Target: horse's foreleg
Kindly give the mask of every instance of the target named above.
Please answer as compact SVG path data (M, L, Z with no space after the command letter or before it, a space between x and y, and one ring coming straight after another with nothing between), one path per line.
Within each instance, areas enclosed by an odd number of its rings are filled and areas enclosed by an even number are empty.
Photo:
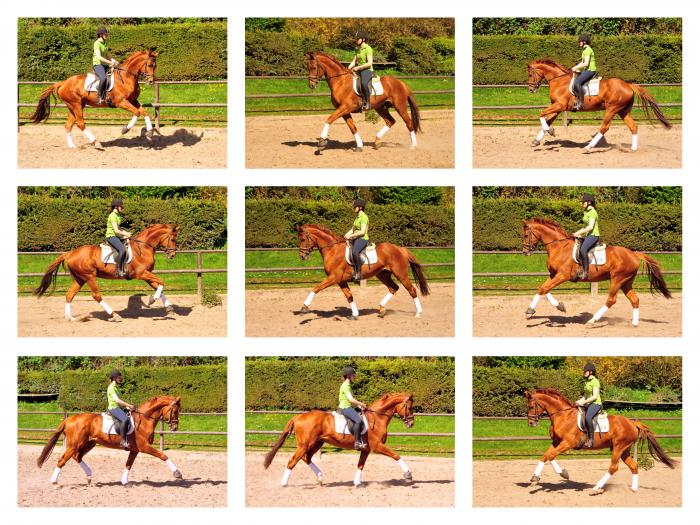
M355 320L359 320L359 311L357 306L355 302L351 291L348 284L345 282L341 282L343 283L339 283L339 286L350 306L351 310L351 315L350 319Z
M316 294L335 283L336 281L335 277L331 276L327 276L320 284L313 288L305 300L301 309L301 312L306 313L310 312L309 307Z
M172 460L170 460L168 456L162 452L148 444L139 443L138 447L140 452L143 452L156 457L164 462L175 478L182 479L182 474Z
M348 107L344 106L340 106L327 118L323 126L320 136L318 140L318 144L316 154L320 155L322 150L327 146L328 140L328 136L331 124L339 118L345 114L350 114L352 109Z
M96 277L92 276L87 279L87 283L91 290L93 299L100 305L110 318L113 322L118 322L123 321L121 317L118 313L114 312L110 305L103 299L100 293Z
M634 280L634 277L624 283L621 287L623 292L631 303L633 309L632 316L632 326L637 327L639 323L639 317L640 313L639 306L639 298L632 288Z
M534 295L533 299L526 311L526 315L532 315L535 313L537 304L543 295L546 296L550 303L562 312L566 312L564 304L558 301L550 292L557 286L568 280L568 277L557 273L555 276L548 279L538 288L538 292Z
M166 295L163 293L164 285L164 281L152 273L147 271L140 277L145 281L155 290L154 294L148 298L148 306L153 305L160 298L166 310L166 314L173 313L173 307Z
M399 465L401 469L405 480L412 480L412 474L410 470L400 455L396 454L393 450L389 449L384 443L379 442L374 445L372 451L389 457L395 460Z
M122 99L116 106L132 113L133 116L129 123L121 129L123 134L128 132L135 124L139 116L143 116L146 126L147 136L152 136L153 132L152 124L146 110L140 104L138 107L126 99Z
M362 152L364 144L360 136L353 118L351 114L344 114L343 118L354 137L356 142L356 147L352 149L355 152Z
M129 475L135 459L139 452L138 450L131 450L127 459L124 470L121 477L121 481L122 485L127 485L129 482Z
M362 450L358 461L358 465L354 479L354 484L356 487L361 485L362 481L362 475L364 466L367 458L369 454L369 450Z
M561 442L558 446L551 445L541 458L536 467L530 480L530 483L538 483L546 462L550 462L552 467L555 472L565 479L569 479L569 475L567 470L561 468L556 460L557 456L563 453L570 448L569 444L565 442Z
M556 104L550 106L541 112L539 117L541 125L541 128L532 143L532 146L538 146L543 139L546 133L552 136L555 136L555 130L551 125L559 114L560 113L565 110L560 105Z

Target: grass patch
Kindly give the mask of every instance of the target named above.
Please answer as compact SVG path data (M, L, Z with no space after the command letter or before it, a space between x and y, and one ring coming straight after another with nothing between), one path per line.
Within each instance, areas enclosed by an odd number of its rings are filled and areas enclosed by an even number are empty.
M160 103L227 103L227 84L159 84ZM227 123L227 107L199 108L163 107L161 111L160 121L162 126L189 125L212 127L225 127ZM126 110L109 108L87 108L85 112L86 122L91 125L96 124L125 124L130 117ZM36 104L41 93L48 85L23 85L19 86L19 102ZM150 116L154 118L154 111L151 104L154 98L153 86L142 84L139 100L143 106L147 108ZM63 102L58 102L48 123L61 125L65 122L68 112ZM19 124L28 123L34 108L24 107L19 110ZM138 125L144 125L141 120Z
M454 457L454 437L391 436L392 432L425 432L454 433L454 417L447 416L423 417L416 415L414 429L407 429L401 421L394 419L390 422L387 444L391 449L401 454ZM245 414L245 430L265 430L282 431L288 421L294 415L288 414ZM245 434L245 446L251 450L266 450L272 447L279 435L265 435ZM284 452L294 450L296 445L293 437L289 437L283 447ZM332 447L324 444L323 451L328 452L340 452L345 450Z
M531 94L526 87L498 88L472 88L473 106L550 105L549 91L547 86L543 86L537 93ZM473 123L477 125L502 125L517 124L522 125L524 120L537 122L542 109L529 109L525 110L473 110ZM662 87L655 87L651 86L646 88L659 103L682 103L682 87L678 86ZM576 113L569 112L568 116L571 124L598 124L602 119L604 111ZM682 122L682 107L663 107L662 111L671 122L678 123ZM648 123L642 111L635 107L632 113L634 119L639 123ZM621 119L615 118L613 124L624 125ZM553 125L561 125L561 115Z
M300 287L320 282L326 274L323 270L310 270L305 270L270 272L246 272L245 280L247 289L271 287ZM298 268L323 266L320 254L315 250L307 261L302 261L297 250L290 251L276 250L274 251L245 251L245 269L260 268L293 267ZM455 263L454 249L411 249L421 264L432 263ZM428 282L454 282L455 266L446 267L430 267L424 269ZM381 284L374 278L369 280L368 284Z
M98 279L101 293L105 295L126 295L136 293L150 293L151 287L143 281L137 280L120 280ZM161 274L165 282L165 289L168 294L183 295L197 294L197 276L193 273L185 274ZM172 269L194 269L197 265L197 253L179 253L172 259L167 259L164 255L159 253L156 257L154 273L158 275L159 270ZM45 272L48 266L57 256L51 255L18 255L18 273L26 273ZM203 287L212 293L227 293L227 272L220 273L206 273L202 274ZM202 267L208 269L227 268L227 251L223 251L215 253L202 253ZM20 277L18 281L18 292L20 296L29 296L40 283L40 277ZM64 294L72 283L72 279L68 276L59 276L54 294L59 295ZM90 290L85 285L79 294L90 296Z
M519 254L472 254L473 273L546 272L547 254L534 254L529 257ZM517 277L506 276L502 277L472 277L472 285L475 295L514 295L534 292L546 279L546 276L532 277ZM682 270L682 254L655 254L651 256L660 263L663 270ZM591 286L587 283L579 283L567 282L556 288L556 293L588 293ZM666 274L665 279L671 291L682 291L682 274L670 275ZM648 281L645 275L640 273L635 282L635 289L639 292L644 292L648 290ZM599 282L599 289L601 293L609 289L609 281Z
M245 80L246 90L246 95L277 94L307 94L311 96L287 98L245 99L245 105L246 115L277 114L305 114L322 113L333 111L328 84L324 81L320 82L315 90L310 90L307 79L292 79L281 77L272 79L262 78L249 78ZM455 90L455 77L445 79L425 78L414 78L406 79L405 83L414 91ZM445 94L417 94L416 99L420 109L453 109L455 105L455 97L453 92ZM380 71L380 76L397 74L390 71ZM327 93L328 96L313 96L316 93Z
M498 459L535 458L542 454L549 446L550 441L473 441L473 459ZM473 424L473 437L498 437L511 436L526 437L530 436L549 437L549 422L543 419L537 427L529 427L526 420L490 420L474 419ZM682 411L626 410L606 409L609 414L619 414L630 418L639 417L682 417ZM672 421L642 421L645 425L649 426L655 434L673 434L680 435L682 431L682 420ZM665 451L674 456L682 455L682 438L659 438L659 442ZM610 457L610 451L606 449L597 451L569 451L564 455L568 458Z
M165 449L202 450L226 450L227 444L227 435L210 436L206 435L189 435L167 434L165 438ZM219 415L195 416L181 415L180 420L179 431L189 431L227 432L227 418L225 414ZM18 414L17 418L18 428L56 428L64 418L60 415L24 414ZM48 402L27 402L19 401L18 406L18 412L61 411L56 401ZM48 432L20 431L18 435L18 444L45 444L50 435ZM159 437L157 433L154 437L154 443L157 448L159 441ZM168 430L167 422L164 430Z

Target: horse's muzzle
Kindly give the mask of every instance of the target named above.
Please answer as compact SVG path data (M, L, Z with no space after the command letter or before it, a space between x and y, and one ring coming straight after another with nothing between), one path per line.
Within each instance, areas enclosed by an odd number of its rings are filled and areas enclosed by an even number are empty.
M175 252L171 252L167 254L166 253L166 258L169 259L173 259L175 256L176 255Z
M317 87L317 82L315 81L309 81L309 88L313 90Z
M533 94L537 92L539 88L537 87L531 87L533 86L529 87L529 92Z
M532 250L524 249L523 252L523 254L527 256L531 256L533 253L533 251Z

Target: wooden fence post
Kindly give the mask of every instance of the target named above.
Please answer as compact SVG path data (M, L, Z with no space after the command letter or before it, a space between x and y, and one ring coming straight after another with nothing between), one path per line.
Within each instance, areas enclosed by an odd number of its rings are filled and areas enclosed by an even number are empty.
M164 429L164 421L162 418L160 421L159 445L161 453L164 449L164 433L163 435Z
M201 270L197 274L197 292L200 302L202 301L203 295L202 271L202 252L198 250L197 255L197 270Z
M366 288L367 284L367 279L361 279L360 282L360 288Z
M158 82L154 78L154 98L155 126L156 130L160 131L160 104L159 106L160 101L159 94L159 86Z
M598 282L591 282L590 285L590 292L591 296L597 296L598 294Z
M568 128L568 111L564 111L563 116L563 124L565 129Z

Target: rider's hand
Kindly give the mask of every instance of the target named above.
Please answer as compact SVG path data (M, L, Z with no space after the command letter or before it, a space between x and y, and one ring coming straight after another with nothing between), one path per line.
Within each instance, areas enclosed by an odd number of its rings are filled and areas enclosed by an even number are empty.
M351 234L347 234L343 237L347 240L351 240L352 239L352 235Z
M128 238L126 239L131 238L132 234L129 232L125 232L125 237Z

